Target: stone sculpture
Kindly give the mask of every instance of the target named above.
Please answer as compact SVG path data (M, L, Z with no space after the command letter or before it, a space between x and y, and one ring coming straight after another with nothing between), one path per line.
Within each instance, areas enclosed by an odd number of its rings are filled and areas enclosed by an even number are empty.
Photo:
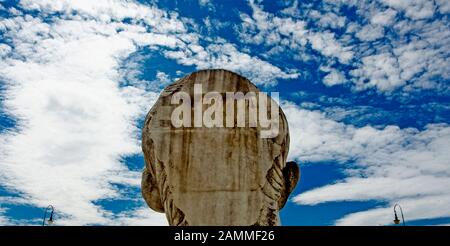
M149 207L156 211L165 213L170 225L280 225L279 211L285 204L289 195L293 190L299 178L299 170L296 163L287 161L289 142L289 133L287 121L283 112L275 102L269 98L270 107L276 107L279 119L277 126L278 135L269 139L261 137L262 126L249 127L250 115L245 117L246 127L238 127L236 122L238 110L232 113L236 117L232 127L211 127L190 125L179 127L173 126L173 112L179 105L173 103L173 96L178 92L184 92L194 98L193 91L195 86L200 87L204 93L214 91L223 97L228 92L259 93L259 89L247 79L235 73L225 70L218 69L194 72L170 85L164 90L146 117L142 133L142 147L145 159L145 167L142 177L142 194ZM234 105L227 102L221 109L225 115L227 108L238 106L237 101ZM190 101L189 112L196 116L194 106L195 102ZM244 99L245 105L250 106L251 102ZM206 112L204 107L201 112Z

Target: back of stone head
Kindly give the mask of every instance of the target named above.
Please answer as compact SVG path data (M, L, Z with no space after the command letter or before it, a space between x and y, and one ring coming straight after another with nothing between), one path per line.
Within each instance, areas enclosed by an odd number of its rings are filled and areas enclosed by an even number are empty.
M235 73L224 70L202 70L191 74L168 86L162 93L146 117L142 134L142 147L145 159L145 167L142 178L142 194L147 203L153 210L165 213L170 225L279 225L279 211L284 205L290 193L294 188L299 177L299 171L296 163L286 163L289 145L289 134L288 125L284 114L276 102L266 95L268 107L263 113L270 119L274 117L274 109L279 120L276 124L276 135L263 137L263 132L268 132L267 125L254 124L254 119L251 115L251 108L256 109L264 100L259 97L259 89L247 79ZM244 117L240 116L239 105L244 105L246 109ZM239 92L245 95L257 95L256 100L252 100L249 96L241 98ZM234 99L227 97L235 93Z

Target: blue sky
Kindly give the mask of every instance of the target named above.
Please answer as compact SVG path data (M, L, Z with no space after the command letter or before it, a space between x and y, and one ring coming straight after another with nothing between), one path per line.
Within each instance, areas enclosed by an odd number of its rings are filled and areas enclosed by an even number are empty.
M0 224L40 224L44 206L55 205L59 225L166 225L164 215L151 211L140 196L140 176L143 164L139 140L143 118L166 85L196 70L208 68L225 68L246 76L262 90L280 92L280 103L288 118L291 134L290 159L300 163L302 178L280 216L284 225L391 225L394 203L402 204L408 225L450 225L450 126L449 60L450 54L450 2L445 0L315 1L207 1L146 1L102 0L96 1L32 0L0 1Z

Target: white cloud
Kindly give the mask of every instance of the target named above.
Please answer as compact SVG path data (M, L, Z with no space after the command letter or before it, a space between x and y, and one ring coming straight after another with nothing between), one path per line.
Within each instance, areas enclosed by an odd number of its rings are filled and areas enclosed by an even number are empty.
M422 19L432 17L434 13L436 6L434 6L434 1L426 0L382 0L380 1L387 5L396 9L404 11L405 14L409 17L415 19Z
M348 63L353 56L353 52L351 51L351 47L344 46L336 40L334 33L328 31L322 32L316 32L306 29L306 21L295 19L291 17L278 17L271 13L266 12L257 4L253 0L248 2L253 11L252 16L242 13L241 15L242 23L239 34L243 42L255 44L264 44L270 46L277 46L281 45L286 48L292 50L292 52L302 52L308 43L317 51L328 57L336 58L343 63ZM327 26L334 25L341 26L345 23L345 19L331 14L324 14L316 13L313 17L318 18L322 26Z
M5 216L4 215L6 209L1 207L0 208L0 225L10 225L11 223L9 219L10 218L8 218Z
M346 17L344 16L339 16L332 12L320 13L322 12L314 10L309 13L310 17L317 20L314 24L317 24L323 28L341 28L345 26L346 22Z
M370 20L372 24L376 25L380 25L387 26L391 25L395 19L397 13L395 10L391 9L388 9L382 12L378 12L373 15Z
M58 223L75 225L92 224L110 224L116 221L135 223L158 224L165 220L163 215L149 211L130 214L128 219L121 219L121 215L114 215L92 202L96 200L120 196L117 190L110 183L139 186L140 173L131 172L120 160L122 156L140 153L135 123L138 118L142 117L157 97L157 93L148 91L139 86L119 87L120 75L117 70L120 61L136 50L137 45L151 45L170 46L174 43L162 34L147 33L137 25L129 25L117 22L104 22L101 15L106 14L114 18L139 17L140 11L151 17L159 17L162 23L173 23L157 10L142 7L132 10L135 5L126 6L126 2L96 2L88 1L84 5L77 2L73 5L54 1L35 3L24 1L22 6L40 10L42 15L48 11L80 11L80 15L89 15L89 19L80 19L76 16L64 16L51 23L45 23L39 18L26 15L3 20L0 25L14 45L14 56L5 56L0 62L2 68L0 74L6 85L4 105L6 112L19 119L19 127L0 134L2 150L0 154L0 179L2 184L27 196L30 204L41 207L53 203L61 217ZM180 29L167 27L167 32Z
M297 78L300 75L296 72L289 73L283 71L279 68L256 57L253 57L245 53L239 52L234 45L227 43L223 44L213 44L209 45L205 48L197 45L192 45L188 46L191 50L165 51L166 56L170 58L175 59L180 63L184 65L196 65L197 69L216 68L223 68L239 72L250 79L256 84L261 85L275 85L277 82L276 78L289 79Z
M204 6L210 3L210 0L200 0L198 1L200 5Z
M174 13L128 1L115 0L85 1L36 1L22 0L19 5L24 9L38 11L34 17L23 13L0 20L0 29L12 45L0 44L0 76L5 83L4 100L4 110L13 117L18 119L18 127L0 134L0 182L7 187L27 196L30 204L41 207L52 203L62 216L59 223L72 225L128 223L133 224L158 224L165 220L163 214L157 214L140 208L133 212L114 214L93 203L98 200L119 198L120 192L110 184L117 183L129 186L139 186L140 173L129 170L121 160L123 156L140 153L136 120L142 118L156 99L159 86L150 85L156 83L163 85L171 80L168 74L156 70L156 81L144 81L138 79L139 60L130 62L129 66L121 67L123 61L140 48L145 46L162 53L182 64L194 65L198 68L217 67L230 69L242 73L260 84L275 84L278 78L288 79L296 78L298 74L285 72L273 65L260 59L241 52L234 46L220 39L213 40L190 31L189 25L195 30L195 23ZM199 45L200 39L208 44L206 49ZM43 17L52 16L52 22L44 22ZM131 80L123 86L122 80Z
M450 11L450 2L446 0L437 0L436 2L438 6L438 9L441 14L448 14Z
M113 225L119 225L140 226L145 226L152 225L156 226L163 225L168 225L166 217L160 214L153 212L146 206L139 208L132 211L128 211L120 214L117 218L113 223Z
M0 44L0 57L3 57L7 55L11 51L11 47L5 44Z
M219 30L226 27L231 26L231 22L229 21L224 21L219 19L213 18L212 17L211 22L212 28L215 30Z
M165 53L170 58L176 59L178 63L195 65L199 69L206 68L205 63L213 64L207 67L220 67L235 70L246 75L258 84L266 84L273 85L277 83L277 79L290 79L299 77L297 72L290 73L283 71L279 68L267 62L237 50L232 44L224 42L207 47L207 50L198 44L200 39L204 39L199 34L188 32L186 25L180 20L176 18L178 14L168 13L154 7L144 6L136 3L117 0L85 1L77 1L75 4L67 0L54 2L49 0L37 3L33 1L26 0L21 2L22 6L43 11L60 12L68 14L75 10L81 16L87 16L103 23L117 22L117 29L126 29L120 34L136 43L139 45L155 45L167 47L172 49L177 48L177 51L169 51ZM140 25L124 25L119 22L127 18L131 18L133 24L139 21L144 21L146 28ZM222 44L225 49L224 51L215 47ZM248 66L248 60L254 61L253 66ZM210 40L206 39L214 44L217 40ZM146 29L150 28L151 32L148 34ZM212 3L205 2L209 7ZM256 74L255 69L260 69ZM192 22L190 19L185 22ZM207 55L206 51L211 53Z
M324 79L323 83L328 86L332 86L334 85L341 84L345 83L345 79L344 75L340 72L334 69L324 77Z
M314 49L320 51L323 55L333 57L337 57L341 63L347 63L352 59L353 53L349 47L343 48L339 42L334 38L334 33L326 31L321 33L314 33L309 36L309 41Z
M192 65L198 68L220 67L238 71L258 84L273 85L279 79L290 79L299 77L297 70L284 70L258 57L248 54L220 38L203 37L189 29L193 22L179 17L174 13L128 1L35 1L25 0L20 3L23 8L38 11L40 17L21 14L0 21L0 29L11 43L0 45L0 76L5 83L4 102L5 110L19 120L18 128L0 133L0 183L26 196L20 203L43 207L52 203L63 216L58 223L71 225L94 224L134 225L147 224L167 224L164 215L155 213L145 206L117 214L111 213L92 202L102 199L114 199L123 195L110 183L118 183L134 187L139 186L139 172L130 171L120 160L125 155L140 153L136 123L150 107L157 97L156 88L148 85L149 81L138 80L135 71L121 71L118 64L143 46L148 46L183 65ZM242 27L240 35L244 42L269 46L270 54L275 55L288 51L303 60L312 55L304 53L308 45L332 62L325 67L348 63L356 66L347 80L338 69L329 69L323 81L328 86L340 83L352 83L357 91L372 88L387 93L400 88L404 90L447 88L432 79L438 77L449 79L448 61L450 32L443 20L417 21L430 16L429 4L417 0L410 8L401 1L389 2L387 10L363 3L355 4L360 9L375 8L364 17L369 22L359 31L360 23L349 22L334 8L328 12L319 11L316 17L321 30L308 29L307 21L294 8L286 9L281 17L263 11L262 7L252 1L253 16L242 14ZM410 219L447 216L448 207L449 165L445 147L449 144L449 127L445 125L428 125L426 129L421 130L388 126L381 129L370 126L359 128L329 119L323 113L301 109L287 102L283 106L290 124L292 137L290 158L302 161L355 161L357 166L350 166L345 180L303 193L295 199L304 204L349 200L383 200L390 204L400 202ZM341 218L336 224L384 224L391 220L391 207L372 209ZM384 27L396 35L383 34L389 41L389 45L376 43ZM155 70L158 83L171 81L170 75ZM448 4L436 0L438 7L432 11L448 12ZM47 23L40 19L55 12L60 12L61 16L52 18L52 22ZM341 36L328 29L346 27L347 33ZM0 213L0 224L14 222L5 217L4 209ZM360 36L361 45L353 46L352 35ZM119 86L124 76L133 83L125 87ZM396 20L400 11L413 19ZM427 207L436 205L443 209L427 211ZM407 36L412 40L405 42Z
M362 58L362 64L361 68L350 71L352 75L358 78L356 85L358 89L364 89L372 87L376 87L379 91L390 91L403 85L405 81L400 79L400 71L397 59L389 53L380 54L368 56Z
M323 113L316 111L308 111L288 102L284 102L282 106L290 125L291 137L290 159L296 159L300 161L337 161L343 165L350 161L356 163L347 167L346 172L347 177L334 183L310 190L296 196L293 200L300 204L314 204L335 201L360 201L375 200L387 202L388 206L384 208L376 208L361 212L349 214L335 223L339 225L369 225L390 224L392 220L392 205L400 202L409 220L450 216L448 207L450 196L448 188L450 184L450 164L447 147L450 143L450 127L445 124L427 125L425 129L421 130L410 128L401 129L396 126L389 126L379 129L369 126L359 128L334 121L325 117Z
M404 20L396 23L393 27L399 35L404 36L414 34L414 38L407 42L403 39L391 41L391 46L380 45L377 53L365 56L361 59L362 63L360 67L350 72L354 77L353 81L357 89L365 89L374 87L383 92L389 92L401 87L405 92L426 89L433 89L445 92L448 85L444 82L450 78L450 71L447 65L450 52L448 43L450 39L450 32L440 20L424 23L418 23Z
M408 226L408 221L415 220L435 218L446 217L450 217L449 209L450 199L450 195L446 194L433 195L403 199L399 199L390 203L391 206L383 208L376 208L371 210L354 213L344 217L336 221L336 225L383 225L393 221L393 207L396 202L402 206L405 217L405 222Z
M294 0L291 6L285 8L280 12L282 13L289 16L299 16L300 14L300 12L298 6L298 0Z
M37 10L42 12L42 14L55 12L59 12L70 16L72 12L76 12L78 16L77 18L94 18L97 22L106 23L113 21L121 21L129 17L135 23L139 21L144 21L145 24L151 27L153 32L169 33L170 32L185 32L186 28L184 24L172 15L155 7L143 5L129 1L117 0L97 0L99 1L81 0L77 1L63 0L56 1L50 0L45 0L37 2L30 0L21 0L20 5L28 9Z
M445 93L449 87L445 81L450 78L450 71L447 65L450 54L450 31L446 23L446 17L431 18L437 10L444 13L450 9L446 3L426 0L405 1L401 0L387 0L382 3L371 1L327 1L317 6L296 1L282 13L270 13L263 10L262 6L252 1L248 2L253 12L251 16L244 13L240 14L242 23L237 30L243 43L266 46L266 57L281 58L276 55L283 55L283 60L289 53L295 59L300 59L308 62L312 57L323 66L353 65L357 67L350 72L350 76L345 82L351 84L353 89L358 90L374 89L391 96L393 91L399 91L403 92L393 95L406 96L413 92L425 89ZM349 20L341 10L343 6L354 8L359 20ZM309 46L315 51L320 53L321 57L309 50ZM322 82L326 83L330 81L329 77ZM293 9L302 9L301 13ZM342 28L347 31L342 35ZM402 13L409 18L404 17Z
M163 84L167 84L173 82L168 74L165 73L160 71L157 71L156 75L156 79L161 83Z
M384 31L383 27L376 25L365 25L360 31L356 33L356 37L357 37L362 41L373 41L377 39L382 38L384 35Z
M207 0L198 0L199 5L202 7L207 7L209 11L215 11L215 7L213 3L211 2L213 1Z

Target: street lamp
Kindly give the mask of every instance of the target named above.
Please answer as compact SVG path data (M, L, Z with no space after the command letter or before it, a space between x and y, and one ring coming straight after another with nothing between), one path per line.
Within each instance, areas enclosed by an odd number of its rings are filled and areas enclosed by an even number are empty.
M395 224L399 224L400 222L400 221L397 215L396 211L396 207L399 207L400 209L401 214L402 218L403 226L405 226L405 222L403 212L401 206L399 204L395 204L394 207L394 213L395 217L393 221L394 221Z
M51 209L51 211L49 219L47 220L47 224L51 225L52 223L53 225L53 221L54 207L51 205L50 205L45 209L44 218L43 216L42 226L45 226L46 219L48 210Z

